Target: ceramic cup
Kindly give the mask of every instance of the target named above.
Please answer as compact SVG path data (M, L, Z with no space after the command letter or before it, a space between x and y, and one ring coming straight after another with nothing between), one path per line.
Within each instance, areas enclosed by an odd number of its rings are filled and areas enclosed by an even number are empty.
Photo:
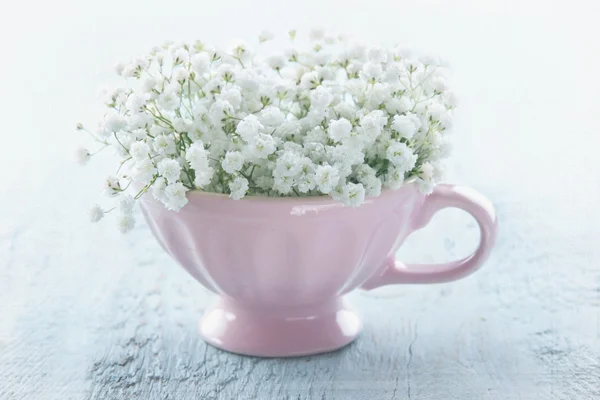
M231 200L225 195L193 191L188 193L189 203L179 212L168 211L149 196L142 197L142 208L149 226L163 248L206 288L218 295L218 300L202 317L199 326L201 336L209 343L219 348L236 353L259 356L290 356L312 354L337 349L353 341L362 329L361 319L343 299L343 295L357 288L370 289L391 284L434 283L453 281L469 275L479 268L489 255L496 238L497 222L492 203L471 188L439 184L430 196L421 194L413 182L397 190L388 190L357 208L345 207L328 197L248 197L241 200ZM475 218L481 231L479 246L473 254L464 259L443 264L423 265L404 264L395 260L395 255L407 236L427 224L434 213L446 207L455 207L465 210Z

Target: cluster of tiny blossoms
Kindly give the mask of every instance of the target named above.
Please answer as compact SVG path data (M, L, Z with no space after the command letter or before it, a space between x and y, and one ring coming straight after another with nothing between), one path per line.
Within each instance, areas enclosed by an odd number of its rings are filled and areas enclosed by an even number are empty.
M447 138L451 125L455 98L447 88L442 69L433 59L412 59L408 53L396 48L370 47L315 30L311 32L307 51L298 50L295 31L290 32L291 50L264 57L256 55L272 35L266 32L260 35L259 44L253 48L239 42L226 52L210 48L199 42L190 45L168 43L126 65L117 65L116 70L129 84L106 94L107 111L97 130L89 130L78 124L78 129L88 132L102 145L114 148L122 159L116 173L106 178L103 189L109 196L118 197L118 205L110 210L96 206L91 209L91 219L98 222L107 211L119 210L118 225L123 233L133 228L132 207L135 200L148 193L171 210L177 211L187 204L186 191L193 190L223 193L236 200L249 196L311 196L328 195L347 206L360 206L366 196L378 196L384 188L399 189L408 178L415 180L423 192L430 192L443 171L441 160L446 157L450 148ZM86 148L78 151L80 161L86 162L92 154Z

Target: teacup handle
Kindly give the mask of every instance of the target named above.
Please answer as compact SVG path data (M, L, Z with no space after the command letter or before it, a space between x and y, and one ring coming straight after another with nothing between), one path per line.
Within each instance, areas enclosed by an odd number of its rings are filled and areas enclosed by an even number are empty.
M461 209L472 215L478 223L480 230L480 244L473 254L463 259L447 263L435 264L404 264L395 259L394 254L390 255L383 269L377 274L366 281L360 288L368 290L392 284L439 283L457 280L467 276L476 271L487 259L494 245L497 234L497 217L493 206L487 198L473 189L467 187L450 185L438 185L430 195L426 198L419 214L413 224L411 233L427 225L435 213L444 208L453 207Z

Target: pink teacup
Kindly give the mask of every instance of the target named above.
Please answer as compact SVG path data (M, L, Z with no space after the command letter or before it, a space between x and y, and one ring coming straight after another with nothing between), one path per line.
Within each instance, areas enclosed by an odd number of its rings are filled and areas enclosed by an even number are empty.
M447 282L465 277L478 269L487 258L494 244L497 230L497 220L492 204L483 196L470 188L441 184L428 196L421 194L413 182L397 190L384 191L380 197L367 199L365 204L357 208L345 207L328 197L288 197L284 198L252 197L232 201L225 195L192 191L188 193L189 203L179 212L168 211L149 196L143 196L142 208L148 224L164 249L198 281L219 296L215 305L207 311L200 322L200 333L207 342L222 349L241 354L260 356L290 356L312 354L337 349L353 341L362 329L360 317L347 305L341 296L357 288L370 289L390 284ZM480 244L472 255L462 260L435 265L412 265L399 263L394 256L408 235L427 224L434 213L446 207L458 207L470 213L478 222L481 232Z

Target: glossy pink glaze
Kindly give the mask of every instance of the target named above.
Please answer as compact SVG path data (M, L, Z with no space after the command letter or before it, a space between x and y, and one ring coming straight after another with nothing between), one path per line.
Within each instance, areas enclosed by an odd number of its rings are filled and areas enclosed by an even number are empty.
M402 283L437 283L459 279L478 269L488 256L496 238L497 222L493 207L486 198L469 188L440 184L430 196L421 195L414 184L408 184L399 190L383 192L381 196L369 199L359 208L344 207L327 197L287 198L250 197L235 202L224 195L198 192L188 192L189 203L179 212L168 211L149 196L143 198L142 209L151 229L165 250L174 258L197 280L220 297L216 305L206 312L200 323L200 333L206 341L220 348L237 353L261 356L288 356L310 354L336 349L353 341L362 329L358 315L344 303L341 296L356 288L370 289L389 284ZM394 255L410 233L426 225L434 213L445 207L458 207L473 215L481 229L480 245L473 255L462 260L438 265L405 265L395 260Z

